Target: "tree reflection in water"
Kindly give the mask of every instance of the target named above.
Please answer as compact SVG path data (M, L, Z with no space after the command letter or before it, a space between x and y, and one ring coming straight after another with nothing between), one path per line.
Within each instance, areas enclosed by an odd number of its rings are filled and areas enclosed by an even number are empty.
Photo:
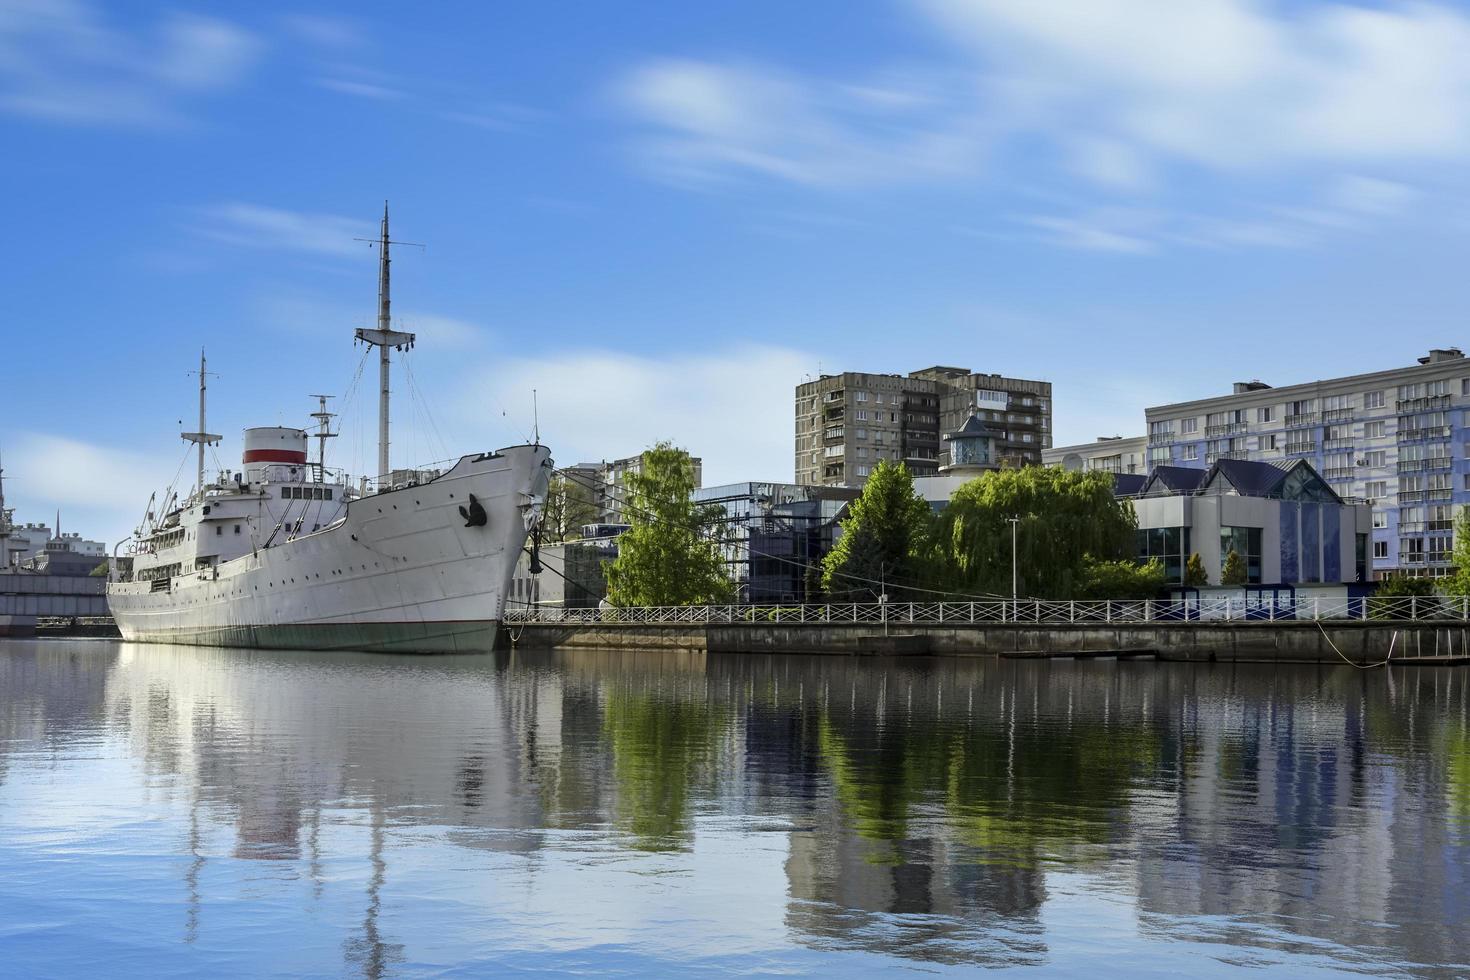
M1403 669L1373 674L1306 667L717 656L655 652L516 653L489 658L409 658L274 654L106 644L32 643L0 647L0 817L7 794L73 791L48 803L86 835L111 833L84 810L64 810L99 758L125 759L140 792L106 841L122 853L149 822L173 828L178 913L169 930L201 955L226 956L243 909L299 909L355 976L386 977L433 958L491 958L504 948L676 942L700 949L768 907L786 948L902 956L934 965L1054 963L1073 938L1058 928L1059 897L1095 893L1132 916L1124 949L1158 952L1165 943L1217 950L1217 959L1321 957L1354 969L1421 963L1453 970L1470 958L1461 926L1470 908L1470 751L1465 683L1459 672ZM640 923L638 909L663 900L715 909L673 941L665 918ZM0 863L23 874L57 867L0 823ZM77 921L94 908L103 930L121 894L61 894ZM753 910L721 905L719 896L750 878ZM684 872L673 883L609 877L619 869ZM591 891L611 898L561 916Z

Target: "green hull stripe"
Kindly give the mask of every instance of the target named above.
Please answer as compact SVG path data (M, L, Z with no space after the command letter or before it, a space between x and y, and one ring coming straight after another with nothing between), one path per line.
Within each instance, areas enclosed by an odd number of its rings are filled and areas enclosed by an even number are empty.
M495 621L470 621L466 622L268 625L225 627L205 632L190 629L170 630L139 630L124 638L132 641L247 648L408 653L485 653L495 648L499 624Z

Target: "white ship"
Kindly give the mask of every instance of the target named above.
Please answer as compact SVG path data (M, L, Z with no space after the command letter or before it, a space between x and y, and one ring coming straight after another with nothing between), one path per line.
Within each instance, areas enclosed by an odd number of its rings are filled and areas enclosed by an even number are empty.
M204 448L221 440L205 426L206 371L201 353L199 431L182 435L198 447L196 491L183 501L167 498L115 552L108 587L109 606L124 640L249 647L417 652L481 652L493 649L515 564L540 516L553 466L545 446L523 445L463 457L443 470L389 470L390 350L411 347L415 335L390 329L388 216L386 206L380 233L379 328L356 330L357 339L379 349L380 380L378 480L358 491L341 472L324 466L330 414L321 400L318 461L308 462L306 429L268 427L245 429L242 468L205 485Z

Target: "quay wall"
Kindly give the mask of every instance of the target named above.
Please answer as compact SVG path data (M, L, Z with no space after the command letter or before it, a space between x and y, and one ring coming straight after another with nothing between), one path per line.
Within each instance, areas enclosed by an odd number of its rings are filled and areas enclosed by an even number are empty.
M27 636L35 634L37 619L51 617L71 618L82 617L105 617L109 615L105 592L106 580L100 577L51 575L7 572L0 574L0 635Z
M1344 659L1360 665L1376 664L1388 657L1391 643L1394 658L1464 658L1470 655L1470 624L1397 624L1371 621L1273 622L1247 621L1101 625L1069 625L999 624L948 626L906 624L891 627L888 636L872 624L720 624L705 626L578 626L526 624L511 631L512 642L523 647L582 647L663 649L701 649L714 653L791 653L795 654L984 656L1033 658L1150 655L1169 661L1342 663Z

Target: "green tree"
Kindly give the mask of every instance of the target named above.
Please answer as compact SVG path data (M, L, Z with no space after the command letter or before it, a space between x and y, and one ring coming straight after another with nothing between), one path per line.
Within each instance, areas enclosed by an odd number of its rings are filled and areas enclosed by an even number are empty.
M1369 610L1371 617L1384 619L1407 618L1410 611L1416 611L1420 617L1433 616L1438 610L1437 592L1435 580L1425 577L1415 577L1394 573L1380 580L1369 602ZM1412 604L1402 600L1417 599L1422 600Z
M715 535L720 509L698 507L693 501L694 478L690 454L663 441L643 454L639 471L626 474L625 508L631 528L618 539L619 556L607 564L608 600L614 606L689 605L732 602L735 590Z
M1227 554L1222 567L1221 578L1221 584L1227 586L1237 586L1246 584L1248 576L1246 567L1243 560L1236 550L1232 548Z
M93 568L89 575L92 577L106 577L109 573L109 562L105 561Z
M1155 559L1142 563L1133 560L1101 561L1088 557L1084 560L1081 584L1075 593L1079 599L1146 599L1155 597L1163 590L1167 576L1162 561Z
M597 522L599 514L592 489L575 480L560 476L554 476L549 483L542 519L542 542L552 544L579 539L581 526Z
M1192 553L1186 563L1183 585L1196 588L1208 585L1208 577L1199 552Z
M849 517L841 522L842 533L831 551L824 557L822 585L827 595L859 601L874 601L886 585L888 597L896 599L912 592L903 586L923 577L933 518L932 509L914 489L912 477L904 463L882 460L872 471L859 498L852 503Z
M1470 506L1462 506L1454 523L1452 559L1456 572L1451 576L1441 581L1441 589L1446 594L1459 597L1470 596Z
M1060 468L1031 466L988 472L958 488L939 518L937 529L937 557L946 589L1003 595L1011 593L1012 537L1011 517L1020 518L1015 533L1019 591L1024 595L1043 598L1074 598L1087 583L1087 561L1114 562L1130 558L1135 552L1136 519L1131 503L1115 498L1112 475L1102 471L1068 472Z

